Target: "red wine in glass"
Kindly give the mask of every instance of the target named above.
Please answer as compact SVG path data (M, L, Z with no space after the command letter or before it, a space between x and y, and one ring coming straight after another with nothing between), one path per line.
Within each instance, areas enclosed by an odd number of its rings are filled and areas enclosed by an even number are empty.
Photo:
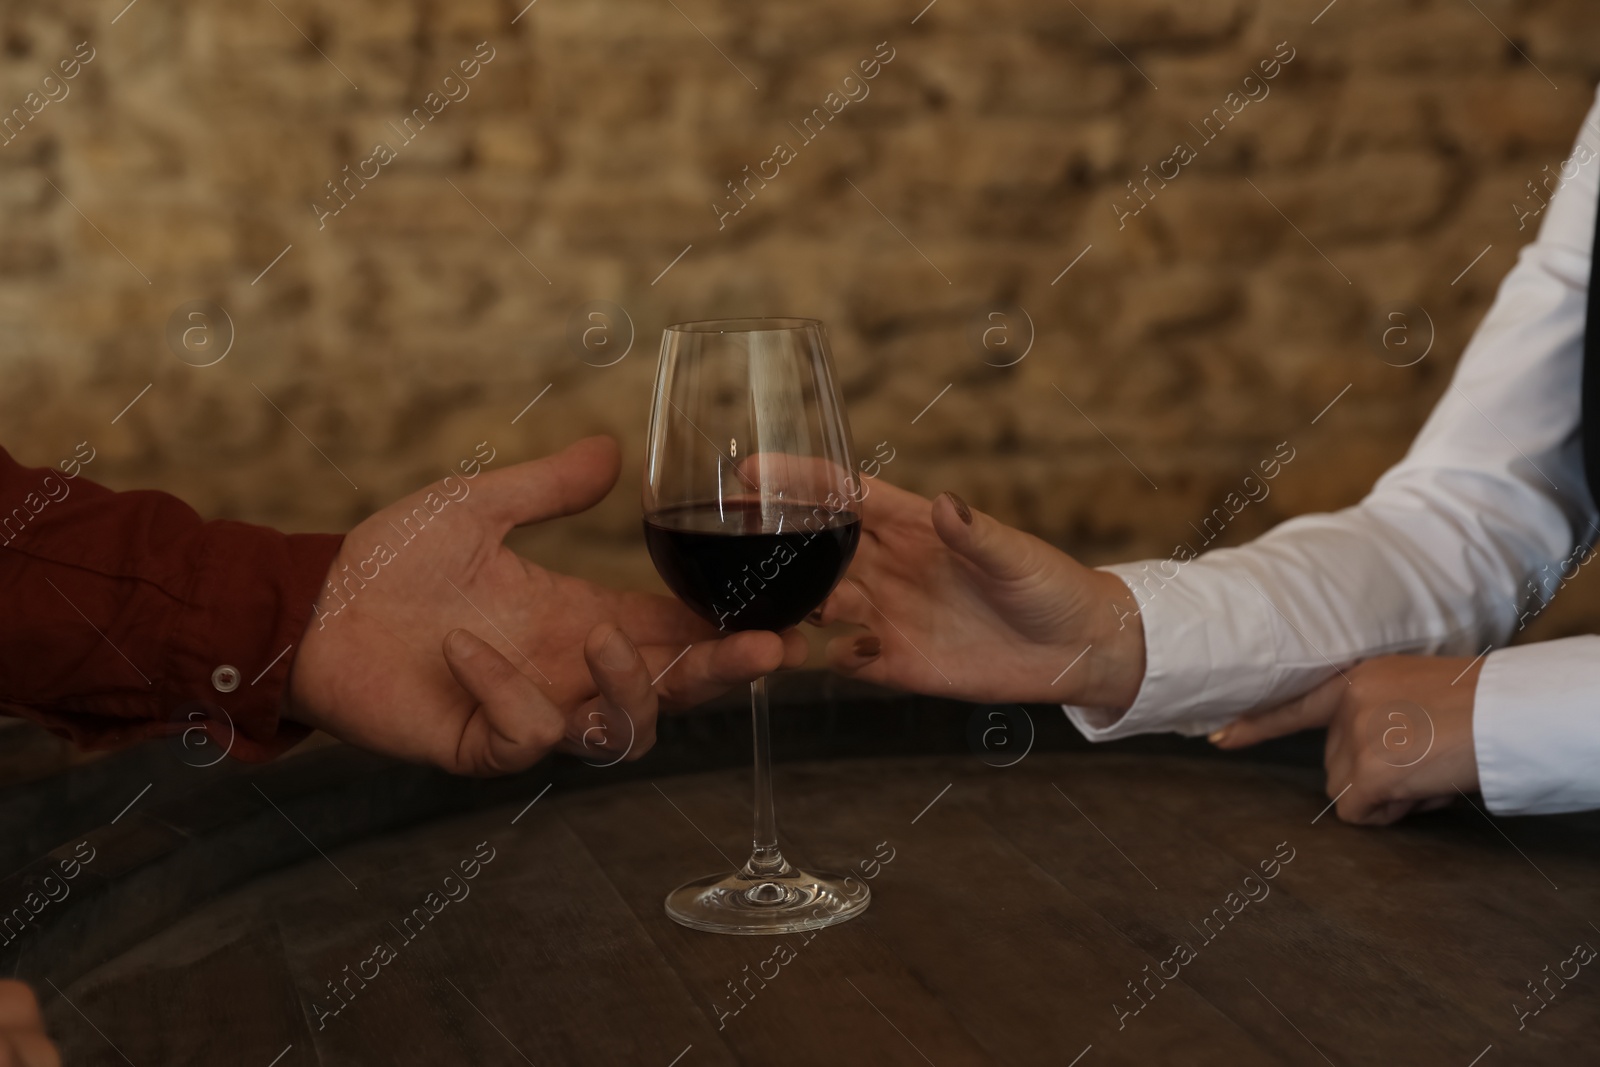
M764 514L760 502L746 501L720 505L714 502L665 508L644 522L646 542L654 564L671 591L697 613L722 630L785 630L799 623L823 602L845 573L860 537L861 519L853 510L831 511L819 504L781 504Z

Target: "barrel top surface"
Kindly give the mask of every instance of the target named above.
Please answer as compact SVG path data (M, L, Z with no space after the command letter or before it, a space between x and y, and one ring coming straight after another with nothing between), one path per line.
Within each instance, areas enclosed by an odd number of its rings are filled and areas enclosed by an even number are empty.
M686 1067L714 1064L1432 1063L1468 1065L1483 1053L1524 1063L1583 1063L1600 1037L1600 978L1582 946L1600 944L1600 855L1592 819L1492 820L1470 801L1382 830L1347 827L1326 811L1318 771L1143 754L1037 752L1003 769L966 757L899 757L779 765L776 786L784 850L798 864L852 873L874 894L864 918L810 934L733 938L680 929L663 914L662 897L679 882L741 862L749 844L749 771L719 771L548 792L330 849L226 893L45 998L51 1027L71 1064L637 1064Z

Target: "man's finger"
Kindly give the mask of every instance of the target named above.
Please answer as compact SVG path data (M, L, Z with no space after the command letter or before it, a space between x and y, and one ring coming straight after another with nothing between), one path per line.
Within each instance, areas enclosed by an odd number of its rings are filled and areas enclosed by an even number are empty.
M0 980L0 1067L61 1067L59 1054L44 1032L44 1023L35 994L27 984L13 980Z
M0 1032L0 1067L60 1067L61 1061L58 1050L42 1031L35 1030Z
M612 623L600 623L586 637L584 656L599 690L599 697L586 703L568 729L566 750L590 760L638 759L654 745L658 701L645 660L625 634Z
M482 472L474 487L474 492L493 519L508 528L584 511L602 500L616 482L620 461L617 443L611 437L597 436L583 439L554 454L501 469Z
M783 643L783 656L780 666L785 669L797 668L803 665L809 657L810 646L805 636L796 629L791 629L778 634Z
M0 981L0 1031L43 1027L42 1017L35 994L29 986L22 982L8 979Z
M445 768L457 773L489 776L516 772L534 764L562 739L567 729L563 716L543 693L540 684L522 674L505 656L467 630L457 629L446 635L443 645L445 661L459 684L479 702L463 727L453 759L446 759Z
M1343 678L1335 676L1302 696L1270 709L1248 713L1210 735L1211 742L1221 749L1236 749L1303 730L1326 725L1331 721L1349 686Z
M709 700L736 686L746 684L773 672L788 662L803 658L803 652L796 654L805 640L796 634L782 636L764 631L748 631L674 650L658 646L645 649L646 660L662 663L653 678L662 706L672 709L686 708Z

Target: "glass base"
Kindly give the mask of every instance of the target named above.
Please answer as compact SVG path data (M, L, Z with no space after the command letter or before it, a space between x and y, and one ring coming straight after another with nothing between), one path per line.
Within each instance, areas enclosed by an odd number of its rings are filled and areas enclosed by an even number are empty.
M755 875L749 869L697 879L674 889L664 901L667 916L684 926L714 933L751 935L776 934L819 929L852 919L865 911L871 900L870 890L858 879L849 880L855 892L846 891L844 876L800 871L784 863L777 873Z

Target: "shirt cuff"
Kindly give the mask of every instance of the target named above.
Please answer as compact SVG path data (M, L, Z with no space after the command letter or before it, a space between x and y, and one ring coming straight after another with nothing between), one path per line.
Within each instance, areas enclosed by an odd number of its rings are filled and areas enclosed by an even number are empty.
M1241 711L1255 706L1267 691L1272 664L1270 655L1255 667L1260 683L1250 686L1251 666L1237 662L1237 650L1257 647L1272 634L1267 603L1219 596L1210 587L1218 577L1208 574L1202 560L1183 564L1182 580L1177 580L1178 561L1167 559L1120 564L1099 568L1122 579L1138 603L1138 614L1125 616L1124 625L1143 625L1147 668L1135 702L1126 710L1063 705L1067 717L1089 741L1107 741L1149 732L1172 731L1191 736L1205 735L1233 721ZM1226 678L1213 669L1213 664L1227 664Z
M1600 716L1594 700L1600 692L1600 636L1582 636L1497 650L1486 657L1477 684L1473 715L1473 737L1481 792L1489 809L1499 815L1544 814L1600 808Z
M310 729L280 718L294 652L312 616L312 609L343 539L337 535L314 534L286 535L270 529L236 522L218 521L206 524L193 586L167 640L170 651L167 676L179 691L181 717L204 728L210 740L234 758L252 762L273 758L305 737Z

